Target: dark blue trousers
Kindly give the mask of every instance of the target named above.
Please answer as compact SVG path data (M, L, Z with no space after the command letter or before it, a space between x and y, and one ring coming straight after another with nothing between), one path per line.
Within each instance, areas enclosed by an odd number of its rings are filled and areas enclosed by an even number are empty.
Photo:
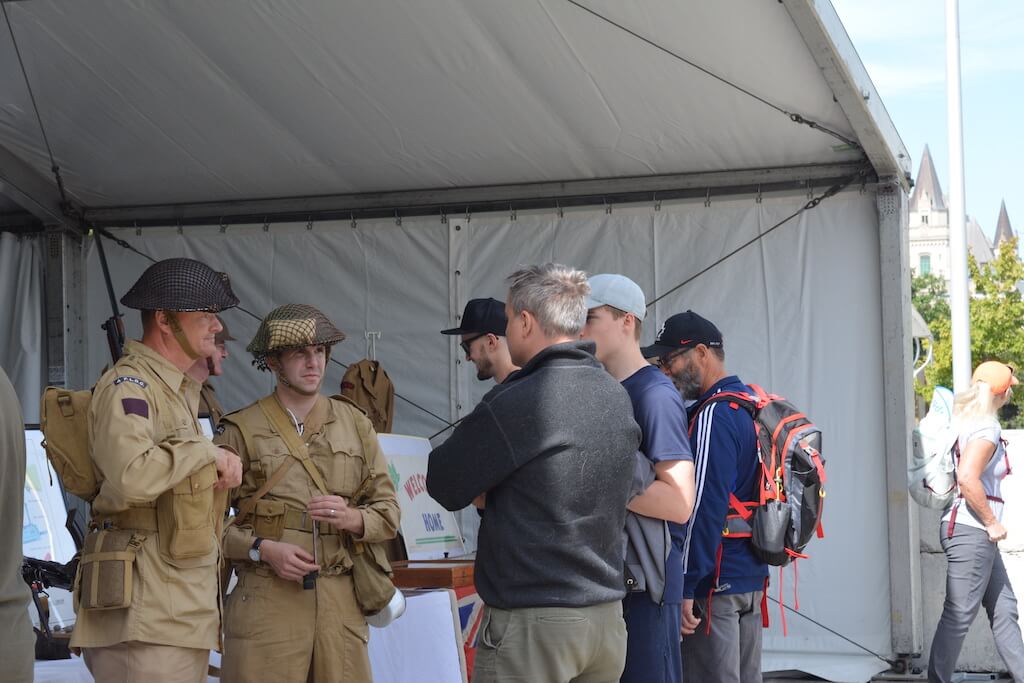
M652 602L646 593L630 593L623 599L623 615L627 630L627 645L625 669L620 679L620 683L682 683L682 666L680 648L681 604L665 604L660 606Z

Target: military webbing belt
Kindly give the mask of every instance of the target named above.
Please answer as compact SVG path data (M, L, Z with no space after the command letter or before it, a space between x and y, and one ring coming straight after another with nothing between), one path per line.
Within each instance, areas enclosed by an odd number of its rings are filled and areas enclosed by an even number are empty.
M135 529L149 531L158 531L156 507L134 507L127 510L115 513L108 513L94 516L93 523L99 528L103 528L108 525L122 529Z

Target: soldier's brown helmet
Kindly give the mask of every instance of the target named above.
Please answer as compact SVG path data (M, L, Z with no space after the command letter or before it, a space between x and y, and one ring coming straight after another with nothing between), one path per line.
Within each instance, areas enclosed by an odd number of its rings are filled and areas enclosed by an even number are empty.
M186 258L172 258L159 261L148 267L131 288L120 300L124 306L141 310L160 310L184 312L202 311L215 313L238 305L239 301L232 290L228 276L197 260Z
M275 309L265 316L252 340L246 350L254 356L253 364L261 370L267 370L266 359L268 355L290 349L324 345L330 347L345 339L345 335L318 309L313 306L304 304L285 304Z

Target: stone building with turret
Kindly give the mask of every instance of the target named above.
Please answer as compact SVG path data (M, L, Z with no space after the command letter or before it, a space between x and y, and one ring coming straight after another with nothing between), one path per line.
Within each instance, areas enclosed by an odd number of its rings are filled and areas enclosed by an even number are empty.
M926 145L923 152L919 169L909 203L909 240L910 266L914 275L933 273L949 282L950 278L950 236L949 211L928 146ZM977 221L968 215L966 225L968 249L979 263L987 263L993 259L1000 244L1015 236L1003 201L994 236L991 242Z

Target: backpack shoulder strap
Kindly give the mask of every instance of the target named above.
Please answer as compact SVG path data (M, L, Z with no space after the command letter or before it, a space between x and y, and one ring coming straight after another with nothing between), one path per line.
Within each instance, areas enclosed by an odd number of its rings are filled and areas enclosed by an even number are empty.
M757 397L741 392L724 391L713 395L706 400L701 406L697 413L701 412L706 406L714 403L725 402L743 408L754 417L759 406L759 401Z

